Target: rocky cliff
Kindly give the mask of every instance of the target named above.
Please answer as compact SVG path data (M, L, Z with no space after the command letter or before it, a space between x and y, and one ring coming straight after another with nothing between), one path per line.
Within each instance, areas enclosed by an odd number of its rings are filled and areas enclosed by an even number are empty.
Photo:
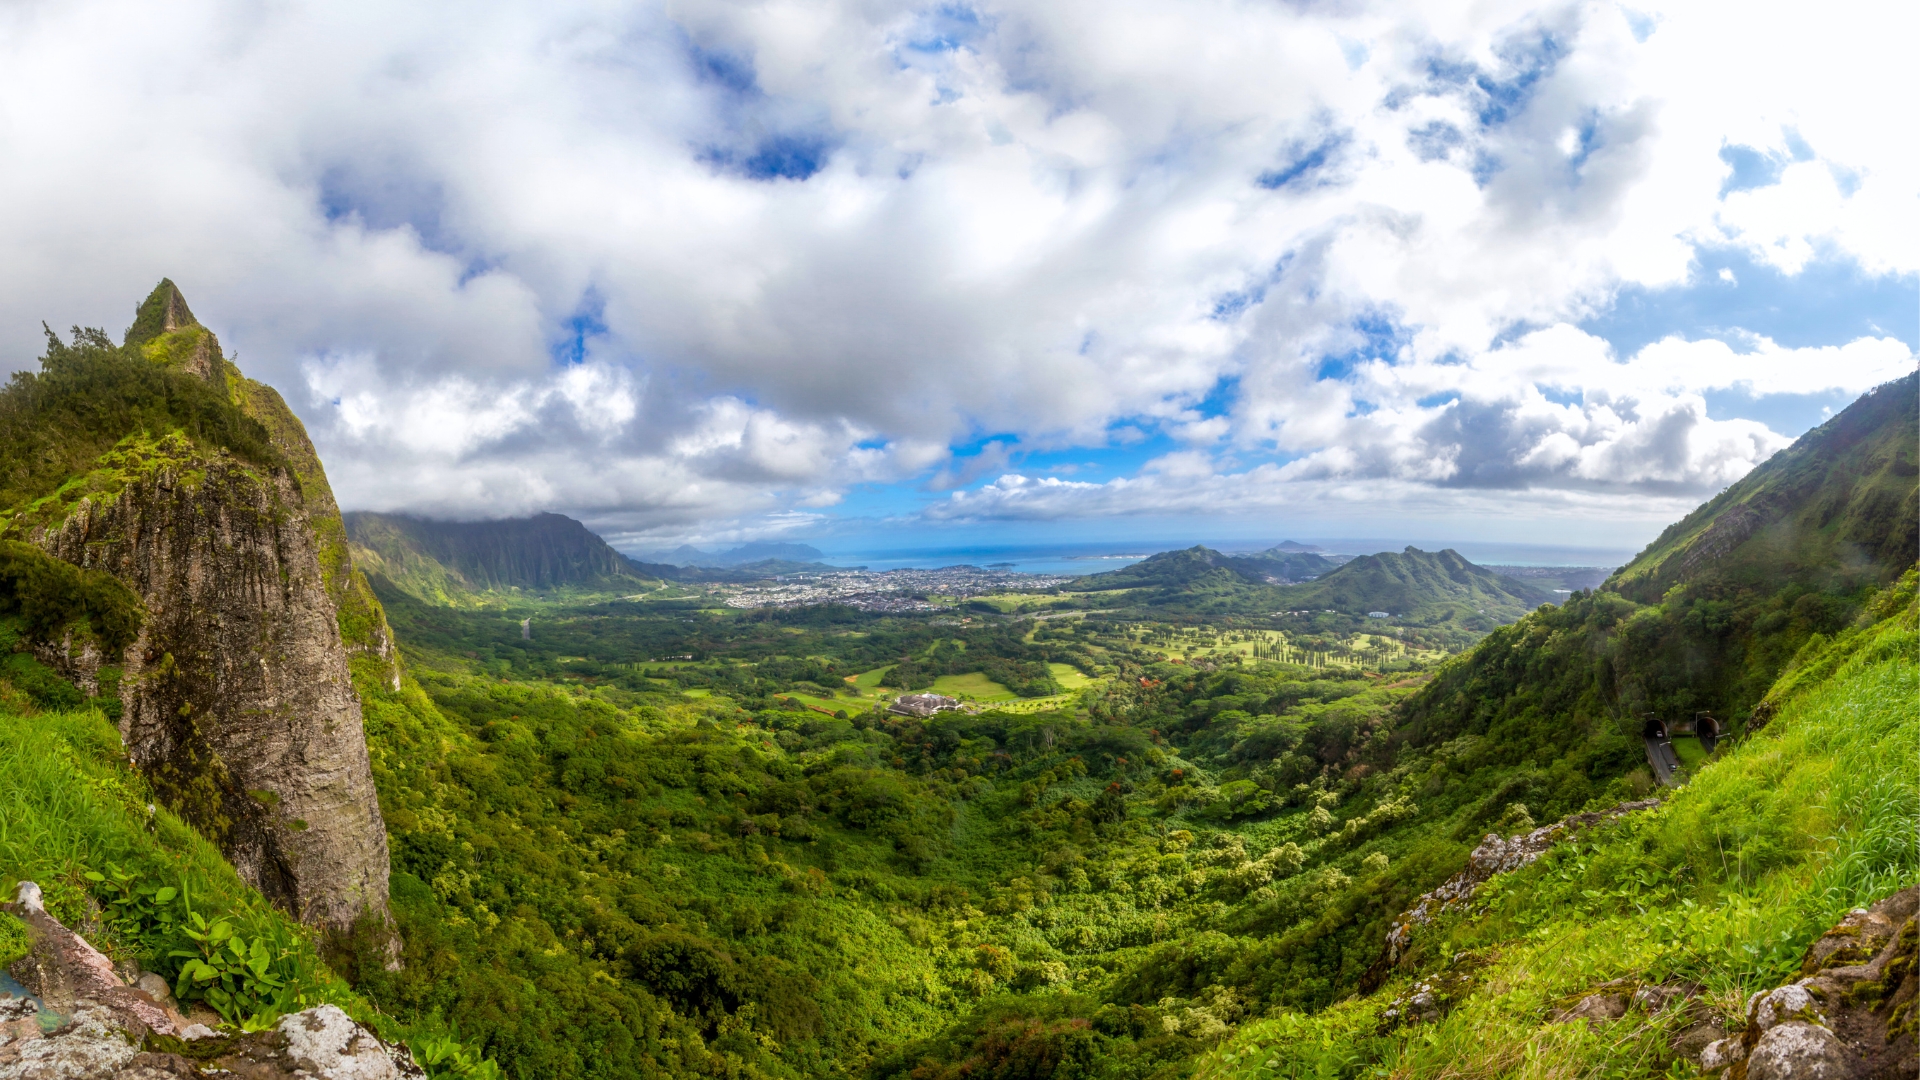
M248 457L180 431L132 430L87 470L0 522L0 535L25 540L69 563L109 572L137 593L147 613L132 645L109 655L87 634L39 643L36 652L87 690L119 699L121 732L131 756L163 797L221 847L239 872L275 903L309 923L343 931L365 914L385 918L388 883L387 839L372 780L351 664L358 658L370 676L395 685L400 671L383 612L350 562L343 525L310 440L276 393L240 375L170 282L163 281L139 311L123 349L171 371L220 386L228 405L264 427L273 451Z

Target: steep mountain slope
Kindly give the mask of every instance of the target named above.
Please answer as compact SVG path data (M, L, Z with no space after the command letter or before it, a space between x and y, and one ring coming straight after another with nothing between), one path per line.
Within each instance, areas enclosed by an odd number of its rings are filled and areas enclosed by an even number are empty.
M381 609L345 554L342 528L312 447L276 393L239 375L170 281L163 281L141 307L121 346L99 331L76 331L71 345L50 334L40 374L18 374L0 397L0 538L23 543L73 565L110 574L137 595L142 612L135 634L116 634L90 617L54 635L26 633L33 655L94 696L118 722L130 755L165 801L217 843L248 882L302 920L344 931L364 915L386 918L387 852L349 663L361 662L373 679L397 686L398 664Z
M1563 841L1529 866L1508 865L1476 892L1462 891L1446 920L1409 922L1408 947L1385 969L1386 985L1313 1015L1294 1013L1250 1023L1212 1052L1196 1073L1211 1080L1248 1080L1324 1076L1696 1076L1706 1067L1725 1077L1912 1077L1915 1070L1914 886L1920 879L1913 823L1920 814L1920 767L1911 750L1920 736L1920 618L1912 573L1871 600L1859 619L1768 692L1779 713L1765 731L1721 752L1663 804ZM1771 1000L1812 1002L1799 1016L1767 1014L1761 992L1784 986ZM1787 1038L1810 1051L1794 1061Z
M1920 379L1911 375L1872 391L1673 527L1600 588L1496 632L1408 703L1407 737L1427 745L1469 734L1498 738L1504 732L1547 730L1561 747L1634 732L1646 715L1680 720L1704 710L1740 723L1799 651L1818 646L1851 621L1868 593L1912 566L1916 556L1916 397Z
M606 592L637 591L653 586L665 574L676 574L676 568L638 563L614 550L579 522L559 514L545 513L526 518L473 522L436 521L400 515L353 511L345 516L348 537L360 564L417 598L441 604L463 603L480 596L514 591L547 592L563 589Z
M1776 587L1783 577L1829 592L1880 584L1912 562L1920 546L1920 373L1875 388L1826 424L1810 432L1667 530L1606 584L1609 589L1640 603L1655 603L1676 584L1721 593L1747 589Z

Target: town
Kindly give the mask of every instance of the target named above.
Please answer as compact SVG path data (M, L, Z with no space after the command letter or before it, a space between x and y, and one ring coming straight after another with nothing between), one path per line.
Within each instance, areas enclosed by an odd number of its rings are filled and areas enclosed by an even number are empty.
M1037 575L969 565L960 565L931 569L914 568L877 572L861 570L783 575L762 583L715 586L708 594L724 598L724 605L735 608L795 607L827 603L843 604L863 611L894 613L942 610L953 601L1013 591L1034 592L1053 588L1074 579L1067 575Z

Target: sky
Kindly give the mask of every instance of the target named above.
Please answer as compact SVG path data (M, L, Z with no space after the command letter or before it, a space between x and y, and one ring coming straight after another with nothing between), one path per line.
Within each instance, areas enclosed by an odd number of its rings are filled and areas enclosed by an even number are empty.
M886 0L447 3L7 1L0 21L0 368L32 370L45 323L122 330L157 279L171 277L245 371L278 387L312 433L342 506L472 520L555 510L581 519L629 552L772 538L844 550L1199 537L1413 536L1631 550L1869 388L1913 370L1920 339L1920 147L1902 120L1920 5L1378 3L1205 0L914 4Z

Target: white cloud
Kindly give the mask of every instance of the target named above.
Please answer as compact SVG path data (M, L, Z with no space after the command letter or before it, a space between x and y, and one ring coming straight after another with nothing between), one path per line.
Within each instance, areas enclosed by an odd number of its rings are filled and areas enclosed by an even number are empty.
M24 367L40 320L124 326L132 301L166 273L251 372L292 391L348 504L474 514L564 508L633 530L705 528L835 502L852 483L967 483L1025 449L1104 444L1134 430L1163 431L1190 449L1125 482L1000 481L937 506L1083 506L1098 514L1214 490L1229 507L1331 483L1455 506L1476 483L1581 493L1703 489L1737 474L1782 441L1757 423L1710 415L1703 394L1736 387L1757 395L1856 390L1912 361L1891 337L1792 351L1761 338L1660 342L1623 361L1572 326L1624 286L1685 283L1697 244L1730 244L1790 272L1825 254L1886 274L1920 271L1917 153L1862 102L1898 101L1915 11L1676 4L1630 16L1611 3L1271 5L1228 0L935 4L842 0L768 6L686 1L412 4L75 1L0 8L0 340ZM1778 182L1722 195L1729 145L1781 160ZM1404 336L1372 346L1352 329L1359 318L1388 319ZM1359 348L1352 378L1320 379L1321 357ZM999 448L968 464L947 449L988 435ZM1239 471L1217 453L1276 456L1287 464Z
M1293 436L1288 414L1266 411L1260 440L1310 448L1290 461L1230 471L1198 451L1181 451L1149 462L1139 476L1098 483L1008 474L973 492L956 492L931 512L940 519L1015 520L1199 512L1234 514L1322 506L1362 491L1391 492L1409 508L1463 507L1464 492L1487 492L1479 500L1512 517L1517 493L1525 513L1539 514L1541 502L1658 519L1735 480L1791 442L1757 421L1710 418L1703 392L1738 388L1755 395L1862 391L1913 370L1913 355L1893 339L1860 339L1842 347L1787 349L1761 337L1743 354L1718 341L1663 340L1620 362L1603 341L1564 324L1534 333L1467 361L1373 361L1345 381L1315 384L1341 398L1308 406L1312 437Z

